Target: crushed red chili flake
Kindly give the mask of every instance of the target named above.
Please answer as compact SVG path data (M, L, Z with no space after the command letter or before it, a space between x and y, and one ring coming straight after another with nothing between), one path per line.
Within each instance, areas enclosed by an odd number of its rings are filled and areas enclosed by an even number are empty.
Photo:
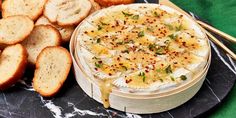
M187 59L189 58L185 57L183 58Z
M126 83L129 83L133 80L131 79L127 80L126 79Z
M97 71L99 70L97 68L93 68Z
M110 76L113 74L109 73L109 77Z

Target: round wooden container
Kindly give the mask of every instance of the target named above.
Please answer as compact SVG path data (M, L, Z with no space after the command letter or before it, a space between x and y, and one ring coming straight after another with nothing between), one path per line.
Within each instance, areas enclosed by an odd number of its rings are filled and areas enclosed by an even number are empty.
M140 114L156 113L166 111L174 108L184 103L193 97L198 91L201 87L208 71L210 65L211 59L211 53L209 53L207 64L205 66L203 70L200 70L198 74L193 78L187 82L177 87L161 92L153 93L142 95L134 93L125 93L121 91L114 87L113 87L109 97L110 107L121 111ZM77 36L79 25L76 29L72 36L70 43L70 51L73 61L73 68L76 79L76 80L85 93L91 97L92 98L101 103L102 103L100 88L99 83L96 81L90 78L89 77L83 70L82 66L78 59L76 47L77 47ZM210 44L209 47L210 49Z

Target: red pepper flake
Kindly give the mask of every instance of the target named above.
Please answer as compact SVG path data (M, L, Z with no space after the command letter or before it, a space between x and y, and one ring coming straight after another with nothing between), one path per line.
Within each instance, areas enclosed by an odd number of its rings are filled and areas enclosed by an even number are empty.
M108 102L108 99L105 99L105 102Z
M189 58L185 57L183 58L187 59Z
M97 71L99 70L97 68L93 68Z
M120 61L120 58L118 56L117 61Z
M164 64L161 64L161 66L164 66Z
M131 70L134 70L134 68L131 68Z
M127 80L126 81L127 84L131 82L133 80L131 79Z
M94 30L90 31L93 32L94 32Z
M144 71L147 73L150 71L146 70Z
M113 74L109 73L109 77L110 76Z
M87 34L89 32L86 31L83 33Z
M98 61L99 64L103 63L101 62L103 61Z

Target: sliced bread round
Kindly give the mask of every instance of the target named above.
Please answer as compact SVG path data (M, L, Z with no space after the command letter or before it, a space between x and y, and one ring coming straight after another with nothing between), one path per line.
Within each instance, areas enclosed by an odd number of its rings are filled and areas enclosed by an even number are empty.
M0 44L4 44L9 45L18 43L24 40L31 32L33 30L34 24L32 20L26 16L12 16L0 20Z
M69 42L72 34L75 28L74 26L67 26L63 27L55 24L52 24L45 16L41 16L36 22L35 25L50 25L56 28L60 33L62 38L62 42L64 43Z
M61 26L76 25L80 23L89 13L91 8L91 3L87 0L48 0L48 1L45 6L44 10L44 14L52 23L56 23Z
M47 0L5 0L2 5L2 16L5 18L9 16L18 15L25 15L29 17L33 20L35 20L43 13L43 9L45 4Z
M37 25L39 26L35 26L32 32L27 39L25 39L22 43L22 45L26 48L29 55L28 58L28 62L29 60L30 64L35 64L37 56L38 56L42 49L43 49L48 46L59 46L61 41L61 36L58 30L53 27L50 25Z
M3 90L8 88L17 82L23 76L27 63L27 52L25 48L20 44L16 44L16 45L9 46L5 48L1 54L0 59L0 90Z
M33 88L40 94L45 97L51 97L55 95L59 90L62 86L66 79L68 75L72 64L72 60L70 56L70 53L65 48L58 46L51 46L44 48L37 58L36 65L36 69L34 74L33 83Z

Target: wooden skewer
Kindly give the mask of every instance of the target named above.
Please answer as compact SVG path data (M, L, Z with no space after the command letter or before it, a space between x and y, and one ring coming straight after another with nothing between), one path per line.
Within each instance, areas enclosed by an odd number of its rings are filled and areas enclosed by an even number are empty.
M234 52L233 52L228 48L221 42L206 30L199 25L202 30L206 32L206 33L212 41L220 47L235 60L236 60L236 56ZM180 8L170 1L168 0L159 0L159 3L165 5L169 6L184 14L190 18L192 18L190 15ZM223 33L219 34L219 32L214 32L216 33L224 37L227 37L227 39L231 39L234 43L234 38L235 40L234 36L232 39L232 36L226 35L224 34L226 33ZM194 18L193 20L195 20Z
M236 43L236 38L229 35L211 26L201 21L197 20L197 23L204 27L205 28L221 36L230 41L234 43Z
M226 52L230 55L228 56L231 56L235 61L236 59L236 54L233 52L228 48L221 42L217 39L210 33L206 30L204 29L206 33L212 41L220 47Z

